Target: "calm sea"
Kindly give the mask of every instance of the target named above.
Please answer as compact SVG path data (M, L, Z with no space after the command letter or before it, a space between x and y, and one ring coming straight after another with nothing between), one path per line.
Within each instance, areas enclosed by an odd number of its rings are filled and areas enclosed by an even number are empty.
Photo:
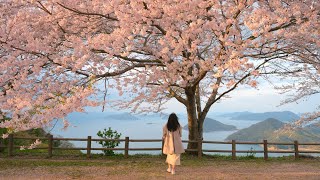
M127 120L111 119L106 116L101 115L101 113L88 113L86 114L74 113L68 116L71 126L66 130L61 130L61 125L59 122L51 132L55 136L61 136L67 138L85 138L88 136L92 136L92 138L100 138L96 135L99 130L110 127L122 134L121 138L129 137L131 139L161 139L162 135L162 127L167 122L166 118L151 116L138 116L139 120ZM220 117L208 116L211 118L229 125L235 125L239 130L250 126L260 121L236 120L231 120L225 117ZM237 131L216 131L214 132L204 133L204 140L213 141L224 141L227 136ZM129 147L132 148L142 148L146 147L151 148L161 148L161 142L130 142ZM231 144L204 144L202 149L219 150L231 150ZM257 145L237 145L237 150L263 150L263 148ZM143 153L154 154L160 154L160 151L129 151L129 154L139 154ZM78 141L70 141L77 147L86 147L86 142ZM184 126L188 123L186 117L179 117L180 124ZM188 131L183 130L182 139L187 141L188 137ZM97 143L92 141L92 147L102 147ZM287 154L278 154L271 154L268 156L278 156L289 155ZM257 156L263 156L262 152L254 155ZM246 153L236 154L245 156L249 154ZM119 147L124 147L124 143L120 143ZM223 154L227 155L231 153L214 153L217 154ZM101 151L95 151L92 153L101 153ZM187 144L184 145L186 149ZM119 153L123 153L120 150Z

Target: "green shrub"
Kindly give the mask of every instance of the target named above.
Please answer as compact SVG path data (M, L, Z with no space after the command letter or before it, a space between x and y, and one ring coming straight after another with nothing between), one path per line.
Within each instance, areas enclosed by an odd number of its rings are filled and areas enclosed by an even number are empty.
M250 152L248 152L246 157L250 159L254 159L256 154L256 152L253 152L256 150L251 147L249 151Z
M102 138L107 139L114 139L116 140L120 138L121 137L121 133L116 132L118 131L113 131L110 126L108 130L106 130L106 128L102 131L98 131L97 135ZM113 148L117 147L120 143L119 141L99 141L98 143L102 145L102 147L107 148ZM107 155L115 155L114 151L112 150L103 150L104 154Z

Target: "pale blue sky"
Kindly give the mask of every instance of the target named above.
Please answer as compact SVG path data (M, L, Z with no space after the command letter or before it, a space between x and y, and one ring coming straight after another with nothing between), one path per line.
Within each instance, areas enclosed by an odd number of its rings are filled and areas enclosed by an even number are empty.
M256 112L279 111L291 111L296 113L300 113L314 111L319 104L320 94L315 95L310 97L307 101L300 101L296 103L292 103L280 106L279 106L282 100L285 100L286 96L281 94L276 91L268 84L259 84L258 89L250 88L241 88L237 89L230 93L231 98L226 98L222 99L219 103L215 104L211 107L210 112L234 112L245 111ZM167 106L169 110L175 109L180 112L184 112L185 108L178 102L176 100L172 100Z
M280 111L291 111L295 113L299 113L310 112L314 111L319 104L320 94L310 96L308 100L304 101L300 101L296 103L292 103L280 106L281 101L285 100L286 95L281 94L274 89L270 84L264 81L258 85L257 89L246 86L243 86L238 88L229 94L232 97L228 98L223 98L220 102L215 104L211 107L210 112L235 112L244 111L257 112ZM164 112L170 113L174 111L175 112L185 113L186 111L184 106L174 99L173 99L166 104L167 109ZM112 99L118 96L115 90L108 90L109 96L107 99L112 98ZM95 108L88 108L88 111L101 111L102 107L97 107ZM125 94L120 98L126 98Z

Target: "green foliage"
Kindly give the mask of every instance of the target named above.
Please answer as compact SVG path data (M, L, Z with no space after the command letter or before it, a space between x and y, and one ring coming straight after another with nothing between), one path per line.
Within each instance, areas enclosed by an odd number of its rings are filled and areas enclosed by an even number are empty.
M1 138L3 134L7 133L7 129L5 128L0 128L0 132Z
M24 131L17 132L13 134L15 138L16 137L35 138L42 137L46 137L47 135L46 131L45 130L41 128L36 128L38 129L32 129ZM28 146L34 142L36 140L32 139L28 140L24 139L14 139L14 145L21 146ZM41 140L42 143L47 143L47 140Z
M0 128L0 146L4 146L8 144L8 139L3 139L2 136L3 134L7 133L7 130L4 128ZM0 153L4 151L5 149L6 148L0 147Z
M48 134L45 130L41 128L36 128L38 129L31 129L27 131L29 135L30 135L33 136L31 135L38 137L44 137L48 135Z
M254 153L255 149L254 150L252 146L249 151L247 153L246 157L250 159L254 159L255 157L256 152L255 151Z
M25 131L18 132L14 133L14 137L35 138L42 137L46 137L50 135L50 134L45 131L45 130L41 128L36 128L38 129L32 129ZM20 150L19 148L15 148L13 152L15 154L13 155L21 156L19 155L28 156L41 156L45 155L45 157L48 153L48 149L28 149ZM84 154L79 150L54 150L54 155L74 155L78 156ZM63 140L54 140L53 143L53 147L73 148L74 146L71 142ZM34 142L34 139L14 139L14 146L25 146L27 147ZM48 140L41 140L41 144L37 147L43 148L47 148L48 146ZM8 143L8 138L3 140L0 136L0 146L1 144L7 147ZM0 147L0 155L6 155L7 153L7 148L5 147ZM2 136L1 132L2 133L6 133L5 129L0 129L0 135ZM58 136L56 137L60 137L62 136Z
M119 139L121 137L121 133L116 132L118 131L113 131L110 126L108 130L106 130L106 128L102 131L98 131L97 135L102 138L107 139L114 139L115 141L99 141L98 143L102 145L102 147L109 148L113 148L117 147L120 143L120 142L115 140ZM112 150L103 150L104 154L107 155L115 155L114 151Z
M7 133L7 129L5 128L0 128L0 146L2 146L7 145L8 141L7 139L2 139L2 135ZM8 119L5 115L4 118L0 119L0 121L1 122L5 120L9 120ZM0 153L4 151L5 148L1 147L0 148ZM0 118L1 118L2 113L0 109Z

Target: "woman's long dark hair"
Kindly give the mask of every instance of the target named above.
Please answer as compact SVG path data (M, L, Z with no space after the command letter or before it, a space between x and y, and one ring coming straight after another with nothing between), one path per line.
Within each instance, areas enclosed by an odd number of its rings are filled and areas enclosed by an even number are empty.
M180 125L178 121L178 118L175 113L171 113L169 116L167 124L167 129L172 132L178 130L176 129L180 128Z

